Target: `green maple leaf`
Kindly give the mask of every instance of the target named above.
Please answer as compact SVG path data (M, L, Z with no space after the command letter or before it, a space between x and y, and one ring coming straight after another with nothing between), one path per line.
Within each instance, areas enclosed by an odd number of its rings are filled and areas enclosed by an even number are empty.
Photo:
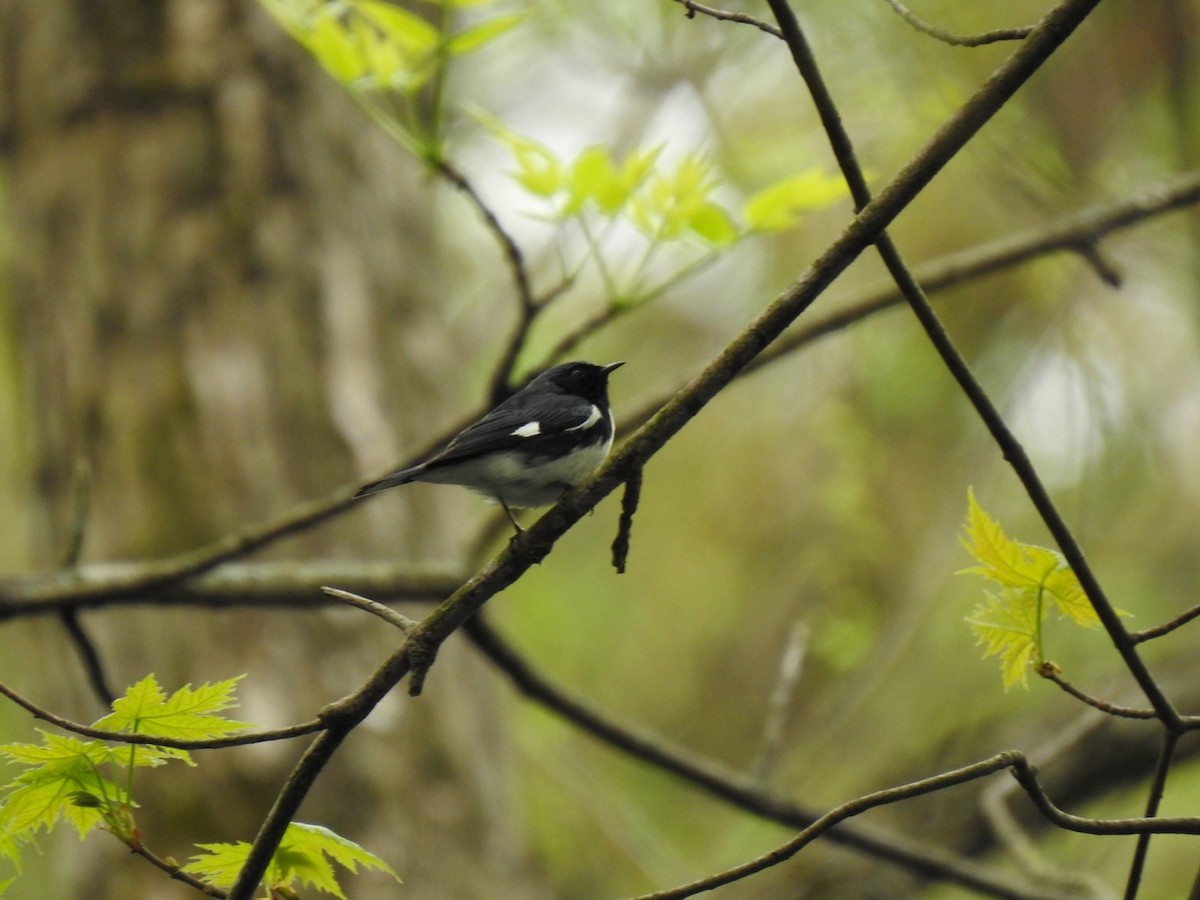
M35 838L39 831L52 829L61 819L70 823L82 838L99 825L130 845L138 838L132 810L137 806L130 794L132 773L136 768L161 766L174 759L193 764L185 750L149 745L130 745L40 732L43 742L0 745L0 759L24 769L16 778L0 790L0 855L19 867L21 848ZM152 675L135 684L113 703L113 712L94 723L94 727L109 731L182 739L207 739L223 736L248 726L220 715L235 704L234 690L241 677L193 688L190 684L167 696Z
M1000 656L1002 677L1006 690L1016 684L1027 687L1027 667L1045 662L1042 626L1051 605L1062 616L1084 627L1098 627L1099 620L1074 572L1054 550L1013 540L983 509L968 490L968 517L961 542L979 564L963 570L959 574L977 574L999 584L1004 589L998 594L992 594L966 619L985 648L984 657Z
M988 594L986 601L978 606L966 620L976 635L978 643L985 646L984 657L1000 656L1002 679L1006 691L1015 685L1027 687L1027 674L1030 663L1041 659L1040 643L1041 621L1045 614L1043 605L1038 603L1035 595L1010 589L1000 595Z
M400 878L384 861L355 843L321 826L293 822L288 827L267 869L264 880L270 889L306 887L347 900L339 884L332 862L336 863L356 874L360 867L384 872L399 882ZM251 845L245 842L196 845L205 853L193 857L182 870L204 880L216 887L226 889L234 883L249 854Z
M242 676L214 683L205 683L196 688L186 684L168 697L151 674L127 690L125 695L113 702L113 712L95 723L95 728L183 740L204 740L218 738L245 729L249 725L220 715L224 711L236 706L235 689ZM174 758L190 760L184 750L171 751Z
M12 744L0 746L0 757L28 768L7 785L0 803L0 847L6 848L4 854L12 859L16 849L31 840L41 828L50 831L62 817L70 822L82 839L93 827L104 823L103 813L95 806L80 806L75 799L80 796L104 797L114 804L127 804L128 800L123 789L103 774L101 767L114 763L114 748L100 741L88 741L42 732L44 744Z
M828 206L848 194L845 182L840 176L830 174L823 168L815 167L769 185L748 198L743 207L742 214L749 229L764 232L779 231L794 227L801 221L804 213Z

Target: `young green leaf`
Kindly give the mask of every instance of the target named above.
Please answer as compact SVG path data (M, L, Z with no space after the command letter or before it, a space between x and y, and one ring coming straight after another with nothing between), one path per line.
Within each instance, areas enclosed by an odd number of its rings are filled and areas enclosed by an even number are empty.
M399 47L409 59L419 59L435 52L441 39L438 30L424 19L398 6L378 0L354 0L353 6L359 13Z
M688 224L689 229L700 238L717 247L726 247L736 242L740 236L739 229L726 209L713 202L709 201L701 205L692 212Z
M723 241L726 229L720 219L725 211L709 198L715 185L710 166L699 155L691 154L684 158L673 172L656 172L634 199L630 213L631 220L653 240L676 240L687 234L693 234L714 242ZM733 225L726 212L725 217Z
M988 593L986 601L977 607L966 620L976 635L978 643L985 646L984 658L998 655L1001 661L1002 681L1006 691L1015 685L1028 688L1027 674L1030 662L1040 662L1040 619L1044 617L1044 609L1035 595L1028 592L1008 589L997 595Z
M114 702L113 712L98 721L95 728L187 740L203 740L220 737L245 729L248 725L219 714L236 706L235 689L242 676L214 683L205 683L196 688L186 685L167 697L151 674L127 690L125 695ZM138 745L139 751L146 745Z
M446 42L446 50L453 55L463 55L473 52L490 43L516 26L525 18L525 13L518 12L490 17L482 20L452 35Z
M977 574L1005 586L1024 589L1040 588L1049 574L1060 566L1060 561L1056 554L1044 548L1022 544L1009 538L1000 526L982 508L976 500L972 490L968 491L968 520L962 540L963 545L981 565L962 570L962 573Z
M1029 663L1041 663L1045 658L1042 636L1042 623L1051 604L1060 615L1084 627L1098 627L1099 621L1074 572L1054 550L1014 541L983 509L968 490L968 517L962 540L963 545L980 564L963 570L959 574L976 574L1000 584L1004 589L999 595L993 595L967 619L981 642L988 645L984 656L1001 655L1005 689L1015 684L1026 685L1025 671Z
M624 203L625 197L622 192L617 170L612 157L607 148L595 145L584 150L572 164L567 182L567 198L563 208L564 215L575 215L581 211L590 200L603 211L615 211Z
M825 207L848 194L844 180L839 176L830 175L823 168L813 168L767 186L750 197L743 206L742 214L748 228L753 231L767 232L784 230L795 226L806 212Z
M336 878L331 860L357 874L359 867L381 871L400 881L399 876L381 859L358 845L321 826L293 822L288 827L267 869L265 881L270 889L306 887L347 900ZM196 845L205 853L193 857L182 869L220 889L228 888L233 884L249 853L250 843L240 842L234 844L220 843Z
M301 42L334 79L344 84L351 84L368 75L366 58L359 41L350 29L339 19L329 14L321 13L315 17L307 30L301 33Z
M42 744L17 743L0 745L0 759L26 768L0 792L0 857L8 858L19 867L19 851L43 829L50 830L62 819L68 821L82 838L99 825L132 848L140 841L132 810L137 806L130 794L134 768L160 766L173 759L191 763L190 755L184 750L151 745L133 745L61 736L42 731ZM233 692L240 677L192 688L189 684L168 697L151 674L127 689L113 704L113 712L97 721L94 726L105 730L186 739L202 739L222 736L247 727L220 714L236 704Z
M1085 593L1073 569L1066 567L1061 567L1049 573L1044 582L1044 589L1054 602L1060 614L1069 618L1082 627L1100 627L1100 620ZM1117 610L1120 615L1129 615L1122 610Z
M98 806L78 805L72 796L82 794L104 799L112 806L129 803L124 790L101 773L101 767L113 763L117 750L98 740L87 741L42 732L43 744L12 744L0 746L0 755L11 762L29 767L7 786L0 802L0 840L14 846L27 842L41 829L51 830L61 817L67 819L82 837L95 827L104 823L104 811Z

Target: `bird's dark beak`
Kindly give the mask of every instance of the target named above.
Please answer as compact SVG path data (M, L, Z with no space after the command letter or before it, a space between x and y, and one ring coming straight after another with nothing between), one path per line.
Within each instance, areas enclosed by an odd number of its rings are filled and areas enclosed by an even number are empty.
M620 367L624 365L624 361L619 361L617 362L611 363L602 367L602 370L605 376L607 376Z

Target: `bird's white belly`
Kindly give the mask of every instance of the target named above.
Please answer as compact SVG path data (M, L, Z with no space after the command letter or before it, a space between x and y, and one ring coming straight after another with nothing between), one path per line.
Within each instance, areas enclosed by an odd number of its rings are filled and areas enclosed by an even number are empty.
M608 441L584 447L565 457L543 463L531 468L522 464L519 456L506 454L490 458L484 466L484 476L492 487L485 491L511 507L539 507L553 504L570 488L580 484L597 469L607 456L612 442Z
M530 465L524 455L517 453L495 453L479 459L421 473L417 480L437 483L465 485L502 502L509 507L539 507L552 505L570 488L579 484L595 471L605 459L611 447L612 437L607 441L586 446L567 456Z

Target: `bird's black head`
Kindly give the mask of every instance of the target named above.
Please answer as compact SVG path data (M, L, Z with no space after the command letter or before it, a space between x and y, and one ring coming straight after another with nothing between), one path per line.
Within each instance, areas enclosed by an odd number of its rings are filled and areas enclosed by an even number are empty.
M624 363L618 362L602 366L576 361L558 365L544 372L533 381L553 386L564 392L583 397L593 403L607 403L607 384L609 375Z

